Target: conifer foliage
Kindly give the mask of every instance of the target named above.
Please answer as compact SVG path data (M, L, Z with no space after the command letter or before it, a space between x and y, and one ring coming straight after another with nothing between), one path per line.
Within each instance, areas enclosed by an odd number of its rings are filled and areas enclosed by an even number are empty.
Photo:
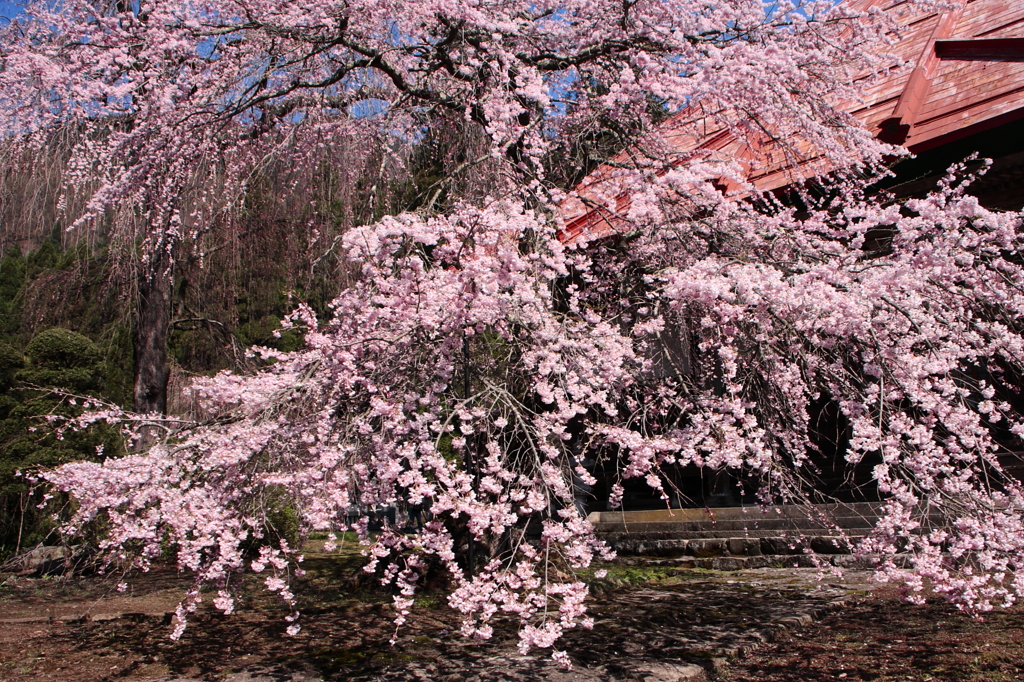
M427 570L447 570L466 635L487 639L499 616L519 621L522 648L551 647L566 628L587 626L584 584L572 576L608 550L595 539L575 498L592 477L585 463L614 455L621 477L640 477L661 490L663 468L687 464L738 470L757 480L764 503L815 500L808 454L815 446L810 405L833 400L849 424L848 462L871 458L886 514L861 550L881 555L880 574L919 591L923 580L965 606L986 610L1024 595L1024 492L1002 466L1024 432L1017 405L1024 347L1020 216L981 209L956 172L931 196L899 206L864 194L864 174L894 153L836 108L889 63L878 57L893 26L878 12L857 13L841 2L527 0L376 0L298 4L281 0L108 3L69 0L38 4L4 31L0 77L0 127L32 146L70 124L81 128L66 174L67 189L90 194L81 228L128 204L137 220L113 224L162 275L176 246L197 238L232 201L242 201L251 175L269 159L319 169L333 143L389 150L425 137L425 126L456 123L475 131L459 170L487 172L485 191L418 202L418 213L393 215L349 231L339 245L362 276L336 299L326 320L300 305L288 323L305 334L305 347L290 353L256 349L270 364L251 375L220 373L193 386L202 413L194 424L100 408L77 421L111 420L142 428L149 449L114 461L65 465L45 476L79 500L78 526L104 513L111 528L102 548L116 554L132 547L143 569L170 544L198 582L179 607L177 635L201 599L200 584L216 585L215 606L230 613L237 573L262 572L268 589L294 604L288 578L301 569L301 557L268 523L269 498L290 497L306 531L342 532L350 507L429 503L432 519L421 533L368 532L366 518L354 525L367 542L370 570L393 589L400 624ZM738 161L674 152L673 139L720 127L810 176L828 169L836 186L805 196L800 210L753 197ZM625 248L559 242L558 231L572 201L607 208L629 241ZM684 334L693 352L687 371L666 372L655 351L667 333ZM607 182L574 195L552 178L576 178L600 162ZM867 234L888 234L885 249L865 251ZM581 167L547 174L554 160Z

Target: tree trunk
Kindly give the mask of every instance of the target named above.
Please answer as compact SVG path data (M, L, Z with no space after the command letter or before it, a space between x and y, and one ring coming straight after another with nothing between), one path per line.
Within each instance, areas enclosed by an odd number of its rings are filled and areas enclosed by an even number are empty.
M167 406L167 388L169 372L167 357L167 340L171 314L172 268L169 254L166 249L159 249L153 260L149 262L140 275L138 304L134 340L134 411L141 413L165 413Z

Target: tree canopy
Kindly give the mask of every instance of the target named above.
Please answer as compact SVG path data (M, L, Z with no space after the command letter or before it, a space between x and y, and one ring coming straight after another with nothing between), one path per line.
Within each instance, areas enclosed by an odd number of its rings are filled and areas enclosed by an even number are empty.
M887 156L898 155L837 108L882 71L892 18L834 3L678 0L526 2L522 0L329 2L303 6L278 0L38 4L3 31L0 126L30 147L74 126L64 192L86 198L75 229L102 224L152 265L143 281L159 280L179 246L203 240L246 195L267 163L287 163L309 176L332 164L332 149L377 149L380 163L405 165L404 150L446 126L462 132L456 177L477 174L472 192L442 176L425 188L413 211L380 217L346 231L337 244L358 274L321 319L300 304L287 323L304 334L305 346L292 352L258 349L264 368L198 380L196 419L130 415L108 406L76 421L121 421L145 430L146 451L106 462L69 464L44 475L80 504L73 526L107 514L106 551L136 548L143 569L170 544L198 582L179 608L177 634L202 597L200 584L217 586L216 607L231 612L233 580L242 570L266 573L266 587L293 604L288 579L302 558L268 521L269 498L288 495L305 531L343 532L352 507L429 504L433 518L421 533L368 532L367 516L355 524L368 546L370 571L393 589L400 624L425 573L446 570L466 634L487 639L498 616L519 621L522 648L551 647L566 628L591 625L582 606L587 587L572 574L606 552L575 501L598 459L615 460L619 478L641 477L666 495L664 469L687 464L745 472L765 504L822 499L814 484L812 404L830 400L849 423L848 463L872 459L885 515L859 551L880 555L879 573L919 596L923 580L966 607L988 609L1024 595L1024 491L1001 463L1020 447L1019 378L1022 369L1020 215L988 212L964 191L970 180L956 171L928 197L897 204L866 190ZM740 161L673 152L671 137L722 128L783 160L795 181L829 172L796 206L753 194ZM616 213L619 239L564 245L557 237L571 197ZM598 166L615 181L571 195L575 181ZM660 361L669 335L687 352L686 364ZM724 191L723 176L742 191Z

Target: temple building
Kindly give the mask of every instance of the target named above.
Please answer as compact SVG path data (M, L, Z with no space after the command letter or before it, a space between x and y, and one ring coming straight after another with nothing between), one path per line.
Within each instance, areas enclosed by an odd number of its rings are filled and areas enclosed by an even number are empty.
M921 196L933 189L952 164L974 157L967 168L981 168L984 159L991 159L990 169L968 189L987 208L994 210L1021 210L1024 206L1024 0L968 0L956 8L912 13L906 2L898 0L847 0L852 9L860 11L878 6L904 26L890 47L894 68L901 59L906 66L893 69L888 77L865 77L862 97L841 106L880 140L907 148L913 155L892 163L892 174L875 185L899 199ZM783 199L792 191L795 176L809 177L822 168L813 157L801 161L802 170L772 158L772 151L740 140L728 129L704 124L699 112L685 110L664 121L662 133L681 163L696 156L738 160L747 171L748 183L759 192L770 192ZM564 242L612 238L627 228L624 218L630 203L629 191L615 187L614 171L602 167L577 188L580 195L602 196L599 202L568 202L564 207L566 222L561 236ZM825 425L821 457L822 479L835 499L846 502L877 500L870 481L870 462L852 478L842 470L842 421L823 403L816 418ZM693 467L669 474L682 493L672 506L729 506L742 503L739 482L722 473L706 474ZM627 509L654 508L665 505L640 482L631 483L623 503ZM607 480L600 478L588 505L600 512ZM1024 467L1017 460L1006 467L1024 479ZM724 177L720 182L724 190L751 191L732 187ZM834 481L829 481L829 458L833 459Z

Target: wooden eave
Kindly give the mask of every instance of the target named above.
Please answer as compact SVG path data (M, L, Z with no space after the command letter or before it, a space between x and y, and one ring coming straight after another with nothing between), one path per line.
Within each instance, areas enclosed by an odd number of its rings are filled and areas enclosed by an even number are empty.
M880 139L918 153L1024 118L1024 0L970 0L953 9L903 17L908 4L902 0L847 0L852 9L860 11L878 7L906 24L900 36L886 51L908 65L885 78L866 81L861 101L840 106ZM798 162L771 158L771 148L753 148L736 140L727 129L707 129L696 112L684 110L667 121L663 133L679 163L716 154L739 160L749 169L748 180L757 191L774 191L809 175L821 174L820 159L809 157ZM566 220L562 238L569 243L586 238L599 238L622 230L630 199L629 190L613 191L614 198L593 199L614 186L615 169L604 166L583 182L562 209Z

